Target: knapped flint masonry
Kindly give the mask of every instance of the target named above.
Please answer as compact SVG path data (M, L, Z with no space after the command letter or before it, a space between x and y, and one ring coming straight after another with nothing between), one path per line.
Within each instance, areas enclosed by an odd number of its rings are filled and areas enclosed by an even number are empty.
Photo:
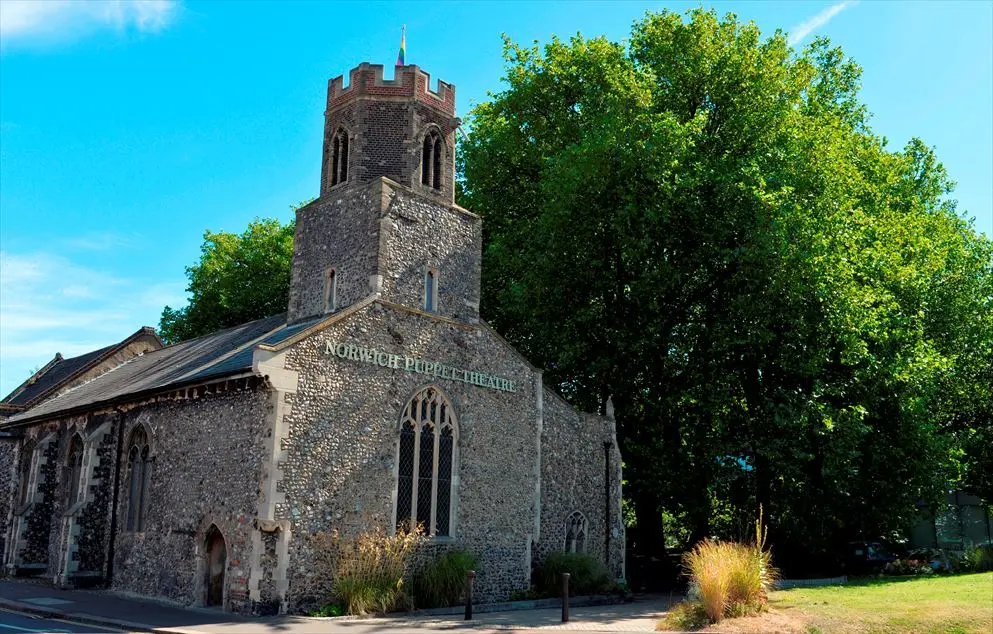
M528 586L532 565L556 550L584 551L604 561L613 575L623 576L624 530L621 518L621 463L611 409L605 417L577 412L542 383L542 374L479 318L481 218L454 204L455 87L440 81L432 91L428 75L413 65L396 67L395 79L384 80L382 66L363 63L351 71L347 87L341 76L329 81L320 198L298 210L289 312L167 347L145 331L90 359L55 359L30 381L0 404L0 510L4 570L11 575L33 575L64 585L106 584L115 589L244 612L296 612L309 606L303 592L311 556L307 537L321 530L357 531L421 521L431 537L433 551L456 548L474 551L480 562L475 590L480 601L500 600Z

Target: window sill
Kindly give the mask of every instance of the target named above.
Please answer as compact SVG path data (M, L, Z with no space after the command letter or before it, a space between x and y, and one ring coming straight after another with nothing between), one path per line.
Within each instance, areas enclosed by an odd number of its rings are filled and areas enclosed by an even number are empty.
M453 536L430 536L425 538L425 541L429 544L437 544L441 545L452 544L456 543L456 538Z

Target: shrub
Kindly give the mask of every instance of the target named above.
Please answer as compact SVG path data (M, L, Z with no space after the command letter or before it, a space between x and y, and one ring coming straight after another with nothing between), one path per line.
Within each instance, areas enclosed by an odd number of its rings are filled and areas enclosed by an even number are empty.
M426 563L414 577L413 588L417 607L444 607L457 604L463 596L467 581L467 572L476 569L477 561L473 554L465 551L452 551Z
M570 573L570 595L577 596L610 592L613 585L606 569L599 561L588 555L582 554L557 552L548 555L544 561L535 568L533 579L537 592L544 596L561 596L561 573Z
M884 574L896 576L919 575L928 575L933 573L935 569L929 561L922 559L916 559L906 558L904 559L897 559L886 564L883 569Z
M966 551L963 560L964 566L968 571L979 572L993 571L993 545L986 545L984 546L976 546Z
M710 621L707 611L700 601L683 601L672 608L663 619L656 624L656 631L687 630L694 630L708 625Z
M317 605L324 605L323 611L333 605L341 605L348 614L359 615L375 612L385 612L397 609L409 609L412 604L406 581L409 575L410 555L423 538L420 530L412 532L399 532L395 535L388 534L380 528L353 536L344 536L337 532L316 534L310 538L310 546L314 552L314 569L311 576L304 580L302 593L319 600Z
M309 616L314 617L335 617L345 615L345 608L341 604L335 603L331 603L309 613Z
M756 525L756 541L751 544L705 540L697 544L684 558L684 565L691 579L692 592L697 595L703 608L711 622L716 622L725 617L737 617L762 611L767 603L768 592L779 574L771 565L771 553L765 548L766 534L762 526L761 508Z

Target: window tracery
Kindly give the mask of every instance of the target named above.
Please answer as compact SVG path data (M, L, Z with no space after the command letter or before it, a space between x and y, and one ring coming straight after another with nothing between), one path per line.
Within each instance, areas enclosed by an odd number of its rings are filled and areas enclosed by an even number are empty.
M442 186L442 179L444 151L443 141L437 130L432 129L425 135L422 148L421 184L439 190Z
M566 523L565 552L570 553L586 553L587 523L585 516L581 512L576 511L569 516Z
M147 433L142 425L138 425L131 434L128 447L129 481L129 495L125 530L131 532L140 532L144 530L147 501L151 472L151 463L150 446Z
M396 523L398 529L405 529L422 524L426 535L441 537L451 536L452 525L453 475L455 465L455 449L457 438L457 425L451 403L437 387L429 386L414 395L403 410L399 437L397 481Z

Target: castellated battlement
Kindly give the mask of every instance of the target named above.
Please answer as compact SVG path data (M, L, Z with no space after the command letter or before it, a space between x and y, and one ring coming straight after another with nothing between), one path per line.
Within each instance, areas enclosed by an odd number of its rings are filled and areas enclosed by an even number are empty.
M364 62L350 71L348 87L344 86L344 76L340 75L329 80L327 106L328 112L360 97L371 96L379 98L412 98L452 115L455 113L455 86L438 79L436 91L431 89L430 75L416 65L396 66L394 79L384 80L384 65Z

